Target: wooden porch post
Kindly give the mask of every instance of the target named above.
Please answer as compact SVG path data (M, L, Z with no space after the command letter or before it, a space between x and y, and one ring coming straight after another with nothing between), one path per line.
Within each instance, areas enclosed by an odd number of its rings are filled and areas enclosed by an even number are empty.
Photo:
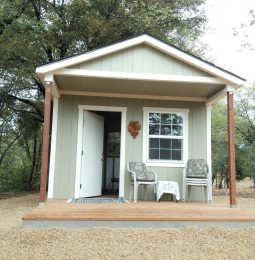
M230 199L230 207L235 207L236 205L236 185L235 166L235 151L234 132L234 116L233 97L233 92L228 91L227 94L227 101L228 121L228 139L229 159L229 171Z
M39 201L42 205L46 200L46 196L47 180L48 171L49 143L50 131L51 111L51 84L45 86L45 91L44 112L44 122L43 129L42 150L41 173L40 192Z

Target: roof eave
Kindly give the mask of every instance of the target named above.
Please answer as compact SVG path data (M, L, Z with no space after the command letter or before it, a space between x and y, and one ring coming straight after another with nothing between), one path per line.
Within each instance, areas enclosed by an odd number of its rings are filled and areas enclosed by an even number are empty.
M145 34L139 36L98 49L58 61L48 64L36 67L36 73L38 76L43 78L45 74L52 73L57 70L71 66L94 59L131 47L135 46L139 44L145 43L152 47L157 49L180 60L206 72L214 76L223 80L227 84L231 85L237 89L245 84L246 80L238 76L224 70L216 66L185 52L166 43L152 36Z

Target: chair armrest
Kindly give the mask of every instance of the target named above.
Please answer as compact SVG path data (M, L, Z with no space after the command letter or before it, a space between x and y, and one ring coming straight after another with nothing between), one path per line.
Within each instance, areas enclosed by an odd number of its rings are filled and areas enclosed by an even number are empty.
M137 180L136 175L136 173L132 171L129 171L129 173L133 175L133 178L134 182Z
M135 172L131 171L129 167L129 165L127 165L127 170L131 175L132 173L134 181L136 181L136 176Z

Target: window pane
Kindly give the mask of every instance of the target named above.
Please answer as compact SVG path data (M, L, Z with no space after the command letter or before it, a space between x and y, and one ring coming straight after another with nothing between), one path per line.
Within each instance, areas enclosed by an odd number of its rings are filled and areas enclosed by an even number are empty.
M150 138L149 143L149 147L152 148L159 148L159 139L155 138Z
M184 117L183 113L172 113L162 112L164 113L159 112L155 113L151 112L149 114L149 134L148 139L149 145L148 150L149 156L149 160L168 161L181 161L183 156L183 139L178 139L183 136L183 129ZM152 137L153 134L156 137ZM160 139L160 135L162 136Z
M172 123L175 124L183 124L183 115L181 114L172 114Z
M172 135L175 136L182 136L183 134L183 130L182 126L177 125L173 125L172 128Z
M172 139L172 149L180 149L181 151L182 147L182 140L180 139Z
M160 123L160 113L149 113L149 123L154 123L155 124Z
M169 149L171 148L171 139L160 139L160 148Z
M182 151L180 150L172 150L172 160L182 160Z
M170 113L166 114L167 113L162 113L161 116L161 124L171 124L171 114Z
M159 125L149 125L149 135L159 135Z
M160 149L160 159L163 160L170 160L171 158L171 151L170 150Z
M171 126L169 125L161 125L160 130L160 134L163 135L171 135Z
M149 149L149 158L150 160L159 159L159 149Z

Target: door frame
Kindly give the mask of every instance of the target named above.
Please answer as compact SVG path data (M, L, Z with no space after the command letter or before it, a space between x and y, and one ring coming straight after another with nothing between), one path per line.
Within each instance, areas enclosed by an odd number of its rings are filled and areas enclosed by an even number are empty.
M85 110L92 111L115 112L121 112L121 134L120 157L120 164L119 187L119 197L124 197L124 188L125 166L125 160L126 138L126 115L127 107L105 106L83 105L78 105L78 125L77 142L76 165L75 188L75 192L74 197L79 199L80 195L80 186L81 172L82 152L83 130L84 119L83 115Z

